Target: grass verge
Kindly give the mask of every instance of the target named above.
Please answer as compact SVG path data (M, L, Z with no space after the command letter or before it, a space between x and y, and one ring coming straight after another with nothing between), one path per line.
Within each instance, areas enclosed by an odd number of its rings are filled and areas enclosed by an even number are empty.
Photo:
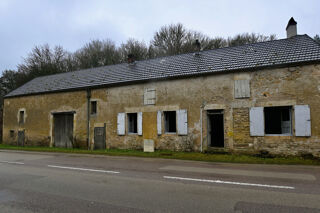
M160 158L171 159L190 160L212 162L244 163L257 164L274 164L297 165L320 165L320 159L307 159L300 157L289 156L287 157L282 157L266 158L249 155L239 154L214 154L194 152L184 152L162 151L156 151L152 153L146 153L142 151L134 150L111 149L103 150L97 150L71 149L61 148L39 147L23 147L8 145L0 144L0 149L5 150L18 150L27 151L50 152L72 153L83 154L105 155L114 156L130 156L139 157Z

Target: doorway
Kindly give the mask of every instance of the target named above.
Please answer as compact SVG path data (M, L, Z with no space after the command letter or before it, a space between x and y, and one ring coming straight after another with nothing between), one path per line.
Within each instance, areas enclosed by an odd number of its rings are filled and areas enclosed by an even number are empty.
M95 127L94 130L94 149L106 149L106 131L105 127L106 125L103 127Z
M73 117L74 117L73 113L56 113L58 114L54 114L54 143L55 147L68 148L72 148L73 146Z
M211 147L224 147L224 117L223 110L209 110L211 111L207 111L208 127L208 146Z
M25 131L24 130L20 131L19 129L18 134L18 143L17 141L18 146L24 146L25 140Z

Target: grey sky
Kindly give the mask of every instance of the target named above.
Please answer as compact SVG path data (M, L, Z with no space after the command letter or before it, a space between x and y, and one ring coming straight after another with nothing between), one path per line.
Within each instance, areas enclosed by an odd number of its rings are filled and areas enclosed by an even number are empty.
M278 38L285 38L285 26L292 15L298 23L298 34L307 34L313 37L316 34L320 34L320 0L242 0L202 0L159 0L155 1L137 0L108 1L104 0L28 0L0 0L0 72L6 69L16 69L16 65L21 63L23 59L34 46L47 43L51 46L60 45L70 51L74 51L93 39L111 39L118 45L130 38L141 40L149 42L154 32L164 25L180 22L190 29L196 30L213 37L218 36L228 37L243 32L254 32L268 35L277 34Z

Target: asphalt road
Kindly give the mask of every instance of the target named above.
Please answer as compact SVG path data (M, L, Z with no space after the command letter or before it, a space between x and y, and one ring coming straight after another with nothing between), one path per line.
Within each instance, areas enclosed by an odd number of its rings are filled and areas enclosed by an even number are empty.
M174 160L126 157L95 156L72 154L0 151L0 212L24 212L115 212L291 212L320 212L320 167L310 166L249 165L243 164L210 163Z

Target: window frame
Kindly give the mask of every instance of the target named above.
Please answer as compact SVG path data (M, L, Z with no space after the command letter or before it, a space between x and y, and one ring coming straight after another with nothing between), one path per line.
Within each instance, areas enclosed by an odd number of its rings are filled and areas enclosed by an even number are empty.
M293 115L292 117L293 111L293 106L289 105L291 106L269 106L263 107L264 125L264 135L267 136L293 136ZM291 132L287 133L266 133L266 113L265 109L267 108L278 108L279 110L287 108L289 111L290 131ZM281 132L282 132L282 122L285 122L282 119L283 115L282 111L280 116L281 116L280 120L281 124L280 123L281 128Z
M10 131L9 129L10 138L14 138L15 131L11 129Z
M25 124L25 110L19 110L19 123L18 121L19 125L21 125ZM21 116L22 115L24 116Z
M126 124L127 128L127 131L128 135L137 135L138 133L138 113L134 112L135 113L126 113L127 115L127 126ZM133 125L133 132L132 130L131 132L132 128L131 130L132 127L131 126L132 120L130 120L131 116L134 116L135 115L134 119L135 117L135 125Z
M171 111L163 111L164 129L164 134L177 134L177 112L173 110ZM175 131L166 131L170 129L170 126L167 127L167 123L168 124L170 125L170 121L167 121L167 116L169 113L173 113L175 114L174 119L175 117Z
M97 113L97 107L98 109L97 105L97 101L95 100L91 100L90 103L90 115L92 116L97 115L98 111ZM93 105L93 103L95 107L94 108L95 108L95 112L93 112Z

